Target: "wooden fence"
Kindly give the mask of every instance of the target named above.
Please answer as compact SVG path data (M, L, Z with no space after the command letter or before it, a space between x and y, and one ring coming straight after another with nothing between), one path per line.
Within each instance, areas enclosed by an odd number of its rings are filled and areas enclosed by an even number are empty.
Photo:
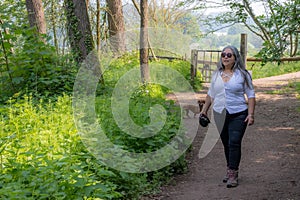
M213 71L217 69L217 62L218 62L220 58L221 52L220 50L195 50L195 49L191 51L191 79L193 82L198 70L200 70L203 77L203 81L206 82L210 82L211 76ZM241 34L240 49L240 51L241 57L247 67L247 61L252 62L262 62L262 59L254 58L247 58L247 35L245 34ZM300 57L293 57L289 58L283 58L279 60L281 61L300 61Z
M201 71L204 83L205 82L210 82L211 77L212 73L217 67L217 62L219 61L221 52L220 50L192 50L191 53L191 79L193 82L199 68ZM241 34L240 48L240 52L242 60L246 63L247 45L247 34Z
M191 78L193 82L198 70L200 70L203 77L203 81L206 82L210 82L210 80L212 73L217 67L217 62L219 61L221 52L220 50L192 50L191 53Z

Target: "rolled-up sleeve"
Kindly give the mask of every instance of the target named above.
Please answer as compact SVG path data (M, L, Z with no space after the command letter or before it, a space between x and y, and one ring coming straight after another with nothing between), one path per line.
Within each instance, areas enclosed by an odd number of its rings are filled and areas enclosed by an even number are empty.
M214 99L215 95L212 88L210 88L207 93L212 99L213 97Z
M246 94L248 99L251 98L255 98L255 92L254 87L252 82L252 78L251 78L250 74L247 74L246 78L249 84L250 84L248 87L248 85L245 80L245 87L244 85L245 93Z
M211 80L210 87L207 93L210 97L214 99L216 94L214 86L216 79L217 75L216 71L215 73L213 73Z

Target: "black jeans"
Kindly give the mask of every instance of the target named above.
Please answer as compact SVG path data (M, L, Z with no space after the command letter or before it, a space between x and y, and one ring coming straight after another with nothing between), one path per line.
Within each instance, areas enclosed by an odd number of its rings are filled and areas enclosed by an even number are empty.
M222 114L215 112L214 113L214 117L224 148L225 155L227 163L227 167L234 170L238 170L241 158L241 145L244 134L247 127L247 123L244 122L248 114L248 110L233 114L229 114L228 111L224 110Z

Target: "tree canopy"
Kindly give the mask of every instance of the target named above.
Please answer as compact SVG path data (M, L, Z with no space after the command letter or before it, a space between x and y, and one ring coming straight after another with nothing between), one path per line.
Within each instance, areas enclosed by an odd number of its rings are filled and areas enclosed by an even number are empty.
M215 15L209 16L205 19L206 25L209 25L211 32L235 25L236 24L243 24L250 31L263 40L263 47L256 56L264 59L264 61L271 61L278 60L282 57L287 55L291 57L295 56L299 54L299 39L300 21L299 17L300 13L300 0L288 0L284 1L272 0L259 1L259 2L252 0L238 0L230 1L224 0L226 1L210 1L206 5L207 1L198 1L203 7L210 8L221 9L224 10Z

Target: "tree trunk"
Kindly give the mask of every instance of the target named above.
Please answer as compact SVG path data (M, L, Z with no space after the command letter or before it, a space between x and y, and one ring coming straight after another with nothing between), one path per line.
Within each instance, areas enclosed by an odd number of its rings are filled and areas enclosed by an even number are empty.
M141 18L140 35L140 65L142 82L145 83L149 82L150 80L150 75L148 63L149 58L148 45L148 1L146 0L141 0L140 3Z
M157 58L151 46L150 39L148 36L148 46L149 50L151 53L155 61L157 61ZM138 8L138 3L134 0L131 1L133 2L134 6L141 17L141 12L139 6Z
M65 7L67 18L67 28L69 40L71 47L72 50L75 55L75 58L78 63L81 63L94 48L94 46L91 28L87 9L86 1L80 0L65 0Z
M56 49L56 53L58 56L59 52L59 48L57 36L56 25L56 16L57 14L55 10L55 6L54 2L50 2L51 4L51 10L50 14L51 12L50 18L51 22L50 22L52 27L53 37L54 45Z
M65 8L67 16L67 27L68 35L71 47L72 50L75 56L75 60L79 63L83 63L84 61L87 63L86 66L91 66L92 68L88 70L92 70L95 76L99 77L101 83L105 84L104 83L103 75L101 69L99 57L97 53L93 52L94 48L94 44L87 8L86 1L80 0L65 0ZM90 53L90 60L85 60Z
M28 14L29 24L30 22L30 27L34 27L37 29L38 33L45 34L46 34L46 24L43 7L42 2L41 0L26 0L26 6Z
M122 1L120 0L106 0L109 9L108 14L108 21L110 40L111 45L113 53L121 53L125 51L125 28L123 12L122 7Z
M6 70L8 74L9 80L10 78L10 83L12 87L14 93L16 91L15 88L15 86L13 82L13 78L11 74L12 70L10 69L9 60L9 54L6 49L5 44L4 37L2 33L2 28L4 23L3 22L1 18L0 21L0 38L2 50L4 57L5 62ZM9 35L8 30L5 30L4 28L4 33L7 35ZM10 54L13 54L13 50L11 46L10 49ZM1 71L0 76L0 77L4 77ZM9 40L5 41L10 44L10 42Z
M100 8L101 10L100 5L100 0L96 0L97 9L96 12L96 44L98 53L100 51L101 39L101 19Z
M293 55L293 57L297 55L298 46L299 42L299 33L296 33L295 36L294 47L294 51L292 55Z

